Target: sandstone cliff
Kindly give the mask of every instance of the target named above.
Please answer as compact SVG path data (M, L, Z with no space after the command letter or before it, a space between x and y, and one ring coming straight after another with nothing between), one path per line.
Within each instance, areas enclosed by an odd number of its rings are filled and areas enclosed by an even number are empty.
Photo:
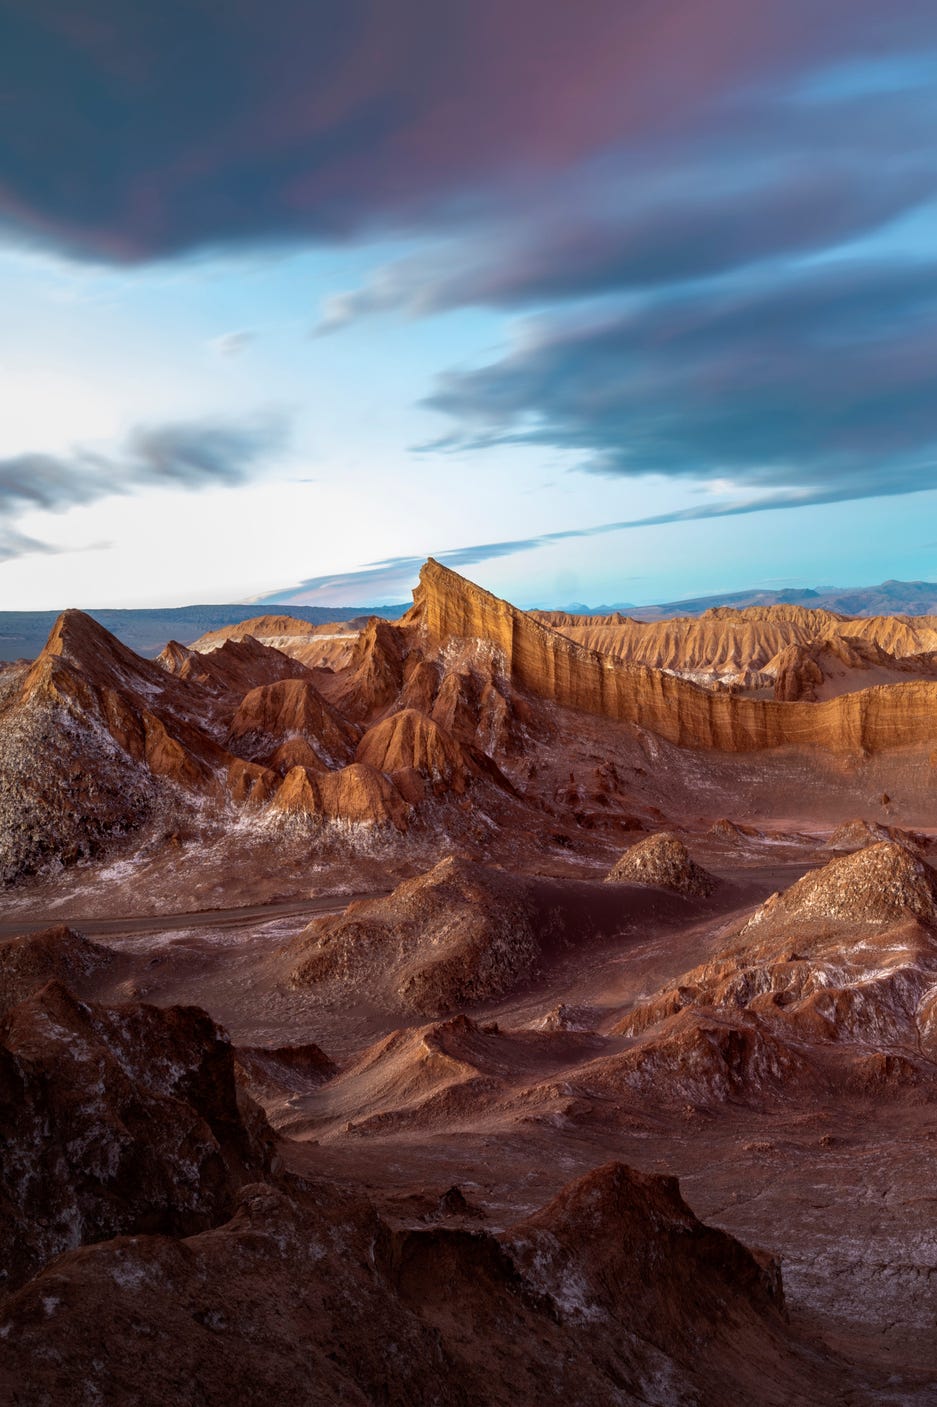
M516 687L560 705L635 724L682 747L740 752L788 746L814 747L841 752L868 752L937 740L937 683L918 681L869 689L816 704L754 700L709 691L665 672L623 662L584 647L431 560L422 571L412 608L401 624L420 629L425 639L439 646L456 638L487 641L495 647L502 672Z
M740 675L747 670L763 670L781 650L793 645L810 646L819 640L846 637L862 640L900 658L937 649L937 616L882 616L859 618L793 605L736 609L716 607L700 615L644 622L621 616L597 617L573 617L559 613L532 612L536 619L582 645L621 660L684 673L707 672L724 676Z

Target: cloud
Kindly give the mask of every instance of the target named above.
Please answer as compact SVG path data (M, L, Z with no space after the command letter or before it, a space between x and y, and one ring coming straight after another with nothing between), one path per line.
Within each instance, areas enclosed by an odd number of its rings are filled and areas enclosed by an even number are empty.
M848 130L852 112L841 115L846 151L820 144L808 168L793 160L790 148L765 161L765 152L735 154L732 182L724 180L734 143L722 142L692 167L669 166L666 183L650 181L629 193L626 209L614 213L587 208L597 192L570 190L562 212L544 210L504 225L488 235L382 266L360 287L326 298L315 335L331 334L365 317L394 311L414 319L461 307L517 308L659 289L669 285L733 274L767 261L801 258L877 232L900 216L937 197L937 160L929 133L919 132L920 151L904 150L902 163L891 163L887 149L877 154L882 164L871 182L868 168L877 155L868 149L857 150ZM930 115L937 124L937 101ZM703 170L710 181L701 189Z
M212 339L209 345L218 355L228 358L238 356L245 352L255 339L255 335L251 330L242 329L224 334Z
M64 549L39 541L20 532L15 527L0 524L0 563L20 557L33 554L56 555Z
M883 25L880 0L827 0L821 11L807 0L764 6L745 0L677 0L670 5L569 4L562 0L322 0L241 0L237 5L126 4L124 0L32 0L29 5L5 6L0 24L5 136L0 162L0 215L10 233L99 259L131 262L246 241L343 238L377 231L459 227L488 211L522 211L555 175L619 152L614 181L632 192L679 138L688 156L701 135L730 131L732 102L787 86L814 103L854 97L865 71L926 49L932 38L933 12L917 0L894 8ZM850 67L847 82L824 87L821 70L833 60ZM898 100L902 84L893 79L872 89L880 101Z
M773 276L675 292L592 317L541 320L514 352L489 366L443 376L427 404L455 419L455 430L435 447L466 450L513 442L572 451L587 472L618 477L652 475L735 486L737 502L707 503L655 521L669 521L918 491L934 486L937 463L937 407L933 368L937 354L937 264L841 260Z
M276 453L285 442L287 427L282 414L270 413L242 422L200 421L186 423L140 426L131 431L122 447L110 454L79 447L66 456L37 453L25 453L0 459L0 514L18 515L30 509L61 511L114 494L123 494L153 486L196 489L212 485L235 485L246 482L269 456ZM10 540L15 545L18 535L14 532ZM35 544L22 550L38 550ZM9 550L7 556L20 554Z
M537 550L564 541L593 538L635 529L804 506L804 497L783 492L695 506L654 515L538 534L527 538L477 544L451 550L435 551L431 555L440 563L455 570L478 565L486 561ZM363 600L370 604L379 604L391 598L403 596L415 583L427 556L404 555L382 559L353 571L316 576L252 599L261 604L326 605L351 605ZM832 500L816 496L808 501L818 503ZM641 580L632 576L624 580Z

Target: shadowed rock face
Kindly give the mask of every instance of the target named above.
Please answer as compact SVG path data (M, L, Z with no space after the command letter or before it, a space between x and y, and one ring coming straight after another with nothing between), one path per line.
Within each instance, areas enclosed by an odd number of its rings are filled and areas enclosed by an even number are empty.
M78 1001L67 988L54 981L7 1012L0 1025L0 1194L5 1230L0 1256L0 1283L5 1289L23 1282L54 1255L79 1245L125 1233L192 1234L229 1217L238 1186L270 1171L273 1139L262 1113L236 1090L231 1048L205 1013L195 1008L160 1009L140 1004L109 1008Z
M725 1234L702 1225L682 1202L676 1182L612 1163L567 1186L548 1206L496 1236L461 1214L458 1201L441 1211L448 1224L429 1227L389 1223L364 1201L321 1184L312 1197L297 1187L256 1184L243 1188L235 1215L222 1226L179 1240L163 1236L125 1237L70 1252L0 1304L2 1324L8 1331L0 1364L0 1392L11 1394L26 1380L50 1407L64 1407L92 1394L106 1402L173 1402L198 1398L213 1407L228 1402L235 1381L238 1401L257 1407L275 1399L331 1405L382 1401L392 1407L429 1407L442 1401L461 1407L504 1407L540 1403L596 1407L696 1401L719 1407L742 1401L773 1407L800 1400L831 1407L845 1381L836 1364L818 1359L798 1343L785 1321L778 1269Z
M707 898L715 891L718 881L691 858L683 842L673 832L661 832L638 843L625 852L606 878L610 882L650 885L671 890L689 897Z
M0 1016L49 981L62 982L80 994L113 965L114 955L110 950L90 941L66 926L59 926L33 934L0 941Z

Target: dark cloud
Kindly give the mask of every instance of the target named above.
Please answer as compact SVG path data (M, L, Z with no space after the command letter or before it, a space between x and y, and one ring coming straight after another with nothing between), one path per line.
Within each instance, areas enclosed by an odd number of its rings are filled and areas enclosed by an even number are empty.
M866 142L857 141L857 103L838 110L822 142L811 124L783 125L784 144L764 137L755 160L742 137L724 138L686 166L675 153L665 182L650 180L628 186L627 208L616 212L592 210L600 191L573 187L558 207L518 218L482 238L475 234L464 243L383 266L362 287L328 297L315 332L331 333L362 317L393 310L414 318L459 307L484 306L507 309L644 290L736 273L764 261L803 257L869 235L937 196L937 159L931 135L937 122L937 90L928 103L911 93L904 101L914 112L914 140L900 138L894 121ZM870 164L877 164L875 178L870 181Z
M4 0L0 5L0 214L9 230L99 258L133 261L239 241L342 237L377 230L455 226L490 210L522 210L553 176L618 151L623 156L609 177L619 188L643 177L674 143L729 130L727 101L797 82L833 58L862 62L920 50L933 38L933 7L910 0L885 12L880 0L788 0L754 6L750 0L677 0L671 4L510 0L236 0L226 5L178 0L129 4L124 0Z
M212 485L236 485L247 481L267 457L283 447L287 429L282 415L269 414L250 421L231 423L210 421L136 427L118 452L110 454L79 448L66 456L30 453L0 459L0 514L19 514L30 509L60 511L105 497L153 486L195 489ZM23 550L37 550L35 544Z
M615 476L660 475L681 479L726 480L743 491L741 504L688 510L676 516L694 517L917 491L937 484L937 264L840 261L761 280L673 293L600 318L543 322L516 351L493 366L444 376L429 404L459 421L459 428L439 446L473 448L509 443L538 444L571 451L587 471Z
M11 526L0 524L0 563L20 557L38 553L45 555L55 555L64 549L39 541L20 532Z

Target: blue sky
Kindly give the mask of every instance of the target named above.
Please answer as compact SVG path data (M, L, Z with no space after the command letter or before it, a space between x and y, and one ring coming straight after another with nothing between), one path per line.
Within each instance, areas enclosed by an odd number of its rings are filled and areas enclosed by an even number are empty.
M430 553L520 604L647 602L761 586L866 584L889 577L937 579L937 259L937 17L930 5L747 3L567 6L556 0L430 4L422 0L132 5L25 0L0 10L0 93L8 133L0 163L0 609L261 600L356 605L406 599L420 561Z

